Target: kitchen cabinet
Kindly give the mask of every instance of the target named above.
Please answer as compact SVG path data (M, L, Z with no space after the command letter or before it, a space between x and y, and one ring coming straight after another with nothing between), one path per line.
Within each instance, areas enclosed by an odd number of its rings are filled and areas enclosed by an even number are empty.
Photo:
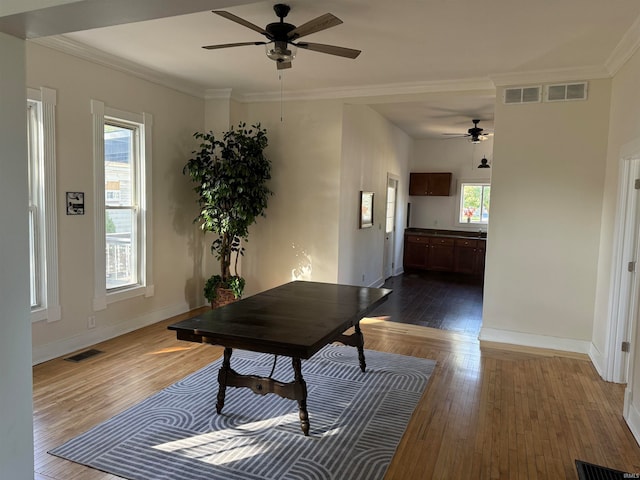
M407 235L405 239L404 256L403 263L406 268L415 268L424 269L427 267L427 263L429 243L429 238L421 235Z
M428 240L430 241L429 250L426 261L426 266L428 270L443 271L452 271L454 264L454 239L450 238L435 237Z
M476 274L484 276L485 265L486 247L486 240L478 240L478 246L476 254L476 259L475 272Z
M477 246L478 240L474 239L455 239L455 254L454 271L458 273L472 274L476 272L477 268Z
M454 231L451 235L443 234L434 235L417 233L405 233L403 266L407 270L415 269L458 273L479 276L484 276L486 242L484 238L457 236Z
M449 196L452 182L452 173L410 173L409 191L409 195L418 196Z

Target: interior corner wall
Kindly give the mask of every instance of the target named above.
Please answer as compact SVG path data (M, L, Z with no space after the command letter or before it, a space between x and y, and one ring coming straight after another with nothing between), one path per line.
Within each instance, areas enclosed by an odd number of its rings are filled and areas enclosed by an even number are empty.
M0 337L0 439L0 471L3 478L12 479L23 479L34 478L33 447L31 348L31 325L29 315L29 263L27 214L28 206L27 183L26 95L25 86L25 42L0 33L0 57L5 65L11 65L11 68L3 68L0 78L0 194L0 220L3 226L0 231L0 323L2 330Z
M260 102L245 104L244 112L239 111L237 121L243 121L250 125L259 123L267 129L269 144L265 153L272 163L272 178L268 185L275 194L269 198L265 217L259 217L256 224L251 226L242 261L242 274L246 281L246 296L297 279L327 282L336 282L338 267L338 219L340 204L340 177L342 118L342 102L333 100L285 101L282 122L280 102Z
M231 108L230 103L230 99L224 98L226 99L207 99L205 103L205 108L204 131L212 131L216 134L220 134L222 132L228 130L230 123L230 112Z
M469 226L459 223L458 215L460 198L458 192L461 181L491 182L492 169L477 169L484 155L490 162L493 157L493 136L488 139L478 144L472 144L467 138L421 139L415 141L410 166L410 172L452 172L452 190L450 195L441 197L419 196L410 196L411 210L410 227L419 228L462 230L476 231L481 230L486 231L486 227L477 225Z
M492 174L491 220L488 233L483 320L481 339L490 339L498 331L510 336L517 341L528 337L543 344L537 345L587 352L592 336L601 225L607 145L611 80L590 80L588 100L514 105L496 104L494 151ZM559 342L551 342L554 336Z
M205 101L133 76L27 41L27 86L35 88L45 86L57 90L56 125L59 272L59 285L62 320L49 323L42 321L33 324L33 353L35 363L65 354L203 305L203 264L208 240L193 223L198 211L195 195L188 177L182 174L183 167L197 145L192 133L203 130L205 118ZM153 115L152 140L152 267L155 294L150 297L137 297L109 304L105 310L93 311L94 245L92 125L90 107L90 99L98 99L110 107L135 113L149 113ZM64 195L66 191L85 191L86 210L84 215L65 216ZM95 316L96 328L88 329L88 316Z
M380 286L384 282L383 265L387 185L387 173L399 178L397 197L396 230L394 256L394 265L399 269L402 264L402 245L406 213L408 182L408 168L412 142L411 138L368 106L345 104L342 125L342 158L340 174L339 250L338 261L338 283L369 286ZM374 196L373 228L359 229L359 191L372 191Z

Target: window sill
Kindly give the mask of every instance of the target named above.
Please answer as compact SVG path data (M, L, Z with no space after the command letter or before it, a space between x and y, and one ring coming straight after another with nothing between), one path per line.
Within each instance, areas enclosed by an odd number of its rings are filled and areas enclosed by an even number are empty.
M153 284L148 286L134 286L130 288L119 290L109 293L102 297L94 297L93 306L94 311L98 311L106 309L107 305L134 298L143 296L146 298L154 296L154 288Z
M48 324L49 323L60 320L61 318L61 310L59 306L56 307L42 308L31 310L31 322L34 323L46 320Z
M119 290L106 294L106 304L116 303L120 301L142 296L148 297L153 296L153 286L146 286L134 286L130 288Z

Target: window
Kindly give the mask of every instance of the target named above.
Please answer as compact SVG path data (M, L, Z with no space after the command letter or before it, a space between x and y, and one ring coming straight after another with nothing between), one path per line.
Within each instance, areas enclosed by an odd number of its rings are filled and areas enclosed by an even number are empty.
M108 303L140 295L151 296L153 291L149 258L151 247L148 233L150 225L151 132L151 116L147 114L135 114L105 107L102 102L92 101L92 108L94 119L94 157L96 200L95 204L96 230L96 268L94 310L104 309Z
M27 114L28 165L29 221L30 283L31 321L47 320L51 322L61 319L61 312L59 304L58 280L57 232L56 189L55 133L55 117L56 91L42 87L41 89L28 89Z
M460 196L460 205L458 221L461 223L482 224L488 224L489 218L490 192L490 183L461 183Z

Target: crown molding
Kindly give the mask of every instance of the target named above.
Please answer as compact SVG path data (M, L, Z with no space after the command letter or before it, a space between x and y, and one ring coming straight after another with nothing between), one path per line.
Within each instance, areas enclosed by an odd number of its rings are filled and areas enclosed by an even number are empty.
M496 89L493 82L488 78L473 78L469 79L422 82L399 83L352 87L318 89L284 92L279 91L238 95L238 100L242 102L276 101L285 100L311 100L357 98L418 94L445 92L486 90Z
M636 51L640 45L640 17L638 17L622 38L605 63L605 66L609 72L610 76L614 76L631 57Z
M235 99L235 95L233 93L231 88L226 88L222 89L209 89L205 90L204 100L224 100Z
M508 85L537 84L586 80L612 77L631 56L640 45L640 16L620 42L608 60L606 66L597 66L497 74L481 78L385 84L365 86L314 89L283 92L277 91L249 93L237 93L232 88L208 89L193 83L171 76L73 40L63 35L34 39L28 41L72 55L94 63L114 69L180 92L207 100L233 100L243 103L306 100L317 100L378 97L397 95L410 95L447 92L489 90Z
M195 84L175 78L139 64L105 52L78 42L62 35L54 36L29 40L27 41L68 54L91 62L100 65L120 71L162 86L193 96L201 98L205 98L205 89Z
M489 76L497 88L510 85L535 84L540 84L561 82L574 81L582 81L612 77L608 70L603 66L593 66L587 67L556 69L501 74L497 74Z

